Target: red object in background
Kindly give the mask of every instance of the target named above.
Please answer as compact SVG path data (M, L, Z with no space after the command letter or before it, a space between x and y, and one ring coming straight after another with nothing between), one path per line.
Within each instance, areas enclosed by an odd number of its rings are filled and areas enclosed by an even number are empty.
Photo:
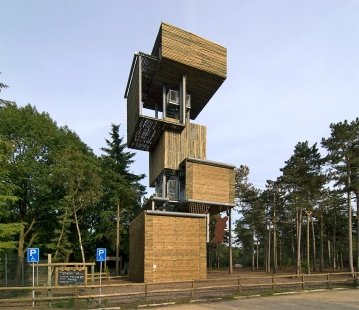
M216 217L215 231L214 233L215 237L213 238L213 242L223 242L224 237L225 233L225 228L227 227L226 223L228 219L227 215L223 218L222 219L219 215L218 217Z

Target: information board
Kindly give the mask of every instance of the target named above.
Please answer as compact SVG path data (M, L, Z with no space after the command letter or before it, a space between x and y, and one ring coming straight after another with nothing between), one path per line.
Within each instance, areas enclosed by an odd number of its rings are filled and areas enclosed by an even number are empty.
M79 285L84 285L85 281L85 271L63 271L59 270L58 273L58 285L62 286Z

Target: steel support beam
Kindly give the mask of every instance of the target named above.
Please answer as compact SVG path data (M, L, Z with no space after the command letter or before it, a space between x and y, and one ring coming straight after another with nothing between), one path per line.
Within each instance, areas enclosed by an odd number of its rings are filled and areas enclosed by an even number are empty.
M181 123L184 124L186 123L186 75L184 74L183 73L182 78L180 85L180 116L179 118Z
M142 57L140 54L138 57L138 66L139 70L138 75L139 73L139 115L142 115Z
M162 111L163 111L162 118L164 120L166 116L166 85L167 84L163 83L162 92L163 90L163 97L162 95L163 99L162 101L163 106Z

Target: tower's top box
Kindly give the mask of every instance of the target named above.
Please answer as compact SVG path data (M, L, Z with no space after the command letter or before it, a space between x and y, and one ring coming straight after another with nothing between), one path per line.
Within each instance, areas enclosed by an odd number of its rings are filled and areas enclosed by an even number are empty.
M196 35L173 26L162 22L152 51L153 56L161 57L207 72L226 79L227 75L227 49L219 45Z
M153 60L149 58L145 67L153 67L152 74L147 74L147 77L151 76L150 80L143 82L144 88L144 94L143 107L149 109L155 110L156 103L162 102L162 85L166 84L167 89L178 89L182 76L186 75L186 92L191 95L191 105L190 118L195 119L225 80L227 76L227 49L224 47L193 34L168 24L162 22L153 48L151 57L159 60L152 65ZM162 110L161 105L158 110Z

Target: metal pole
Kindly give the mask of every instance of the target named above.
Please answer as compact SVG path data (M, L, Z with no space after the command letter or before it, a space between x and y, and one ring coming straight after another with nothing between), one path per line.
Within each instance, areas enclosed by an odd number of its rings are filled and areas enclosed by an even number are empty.
M138 57L138 67L139 73L138 71L139 77L139 82L138 80L139 86L139 115L142 115L142 57L140 54Z
M180 98L181 98L180 105L180 119L183 125L184 124L186 123L186 74L183 74L181 83L181 87Z
M163 188L162 191L163 195L161 196L166 197L167 197L166 192L166 175L167 174L163 173L163 185L162 183Z
M166 84L164 83L162 87L162 105L163 103L162 112L162 119L164 120L166 117Z
M102 260L100 263L100 286L99 291L101 296L102 294L102 286L101 288L102 282ZM101 304L101 297L99 297L99 304Z
M231 219L231 209L229 209L229 241L229 274L231 274L233 273L233 269L232 254L232 236Z
M33 275L33 284L32 282L33 286L32 295L33 300L32 302L32 306L35 307L35 302L34 297L35 299L34 283L35 279L34 281L35 276L34 278L34 271L35 273L34 268L34 263L32 263Z
M37 266L36 271L37 279L36 283L37 281L37 287L38 285L38 263L37 261Z

